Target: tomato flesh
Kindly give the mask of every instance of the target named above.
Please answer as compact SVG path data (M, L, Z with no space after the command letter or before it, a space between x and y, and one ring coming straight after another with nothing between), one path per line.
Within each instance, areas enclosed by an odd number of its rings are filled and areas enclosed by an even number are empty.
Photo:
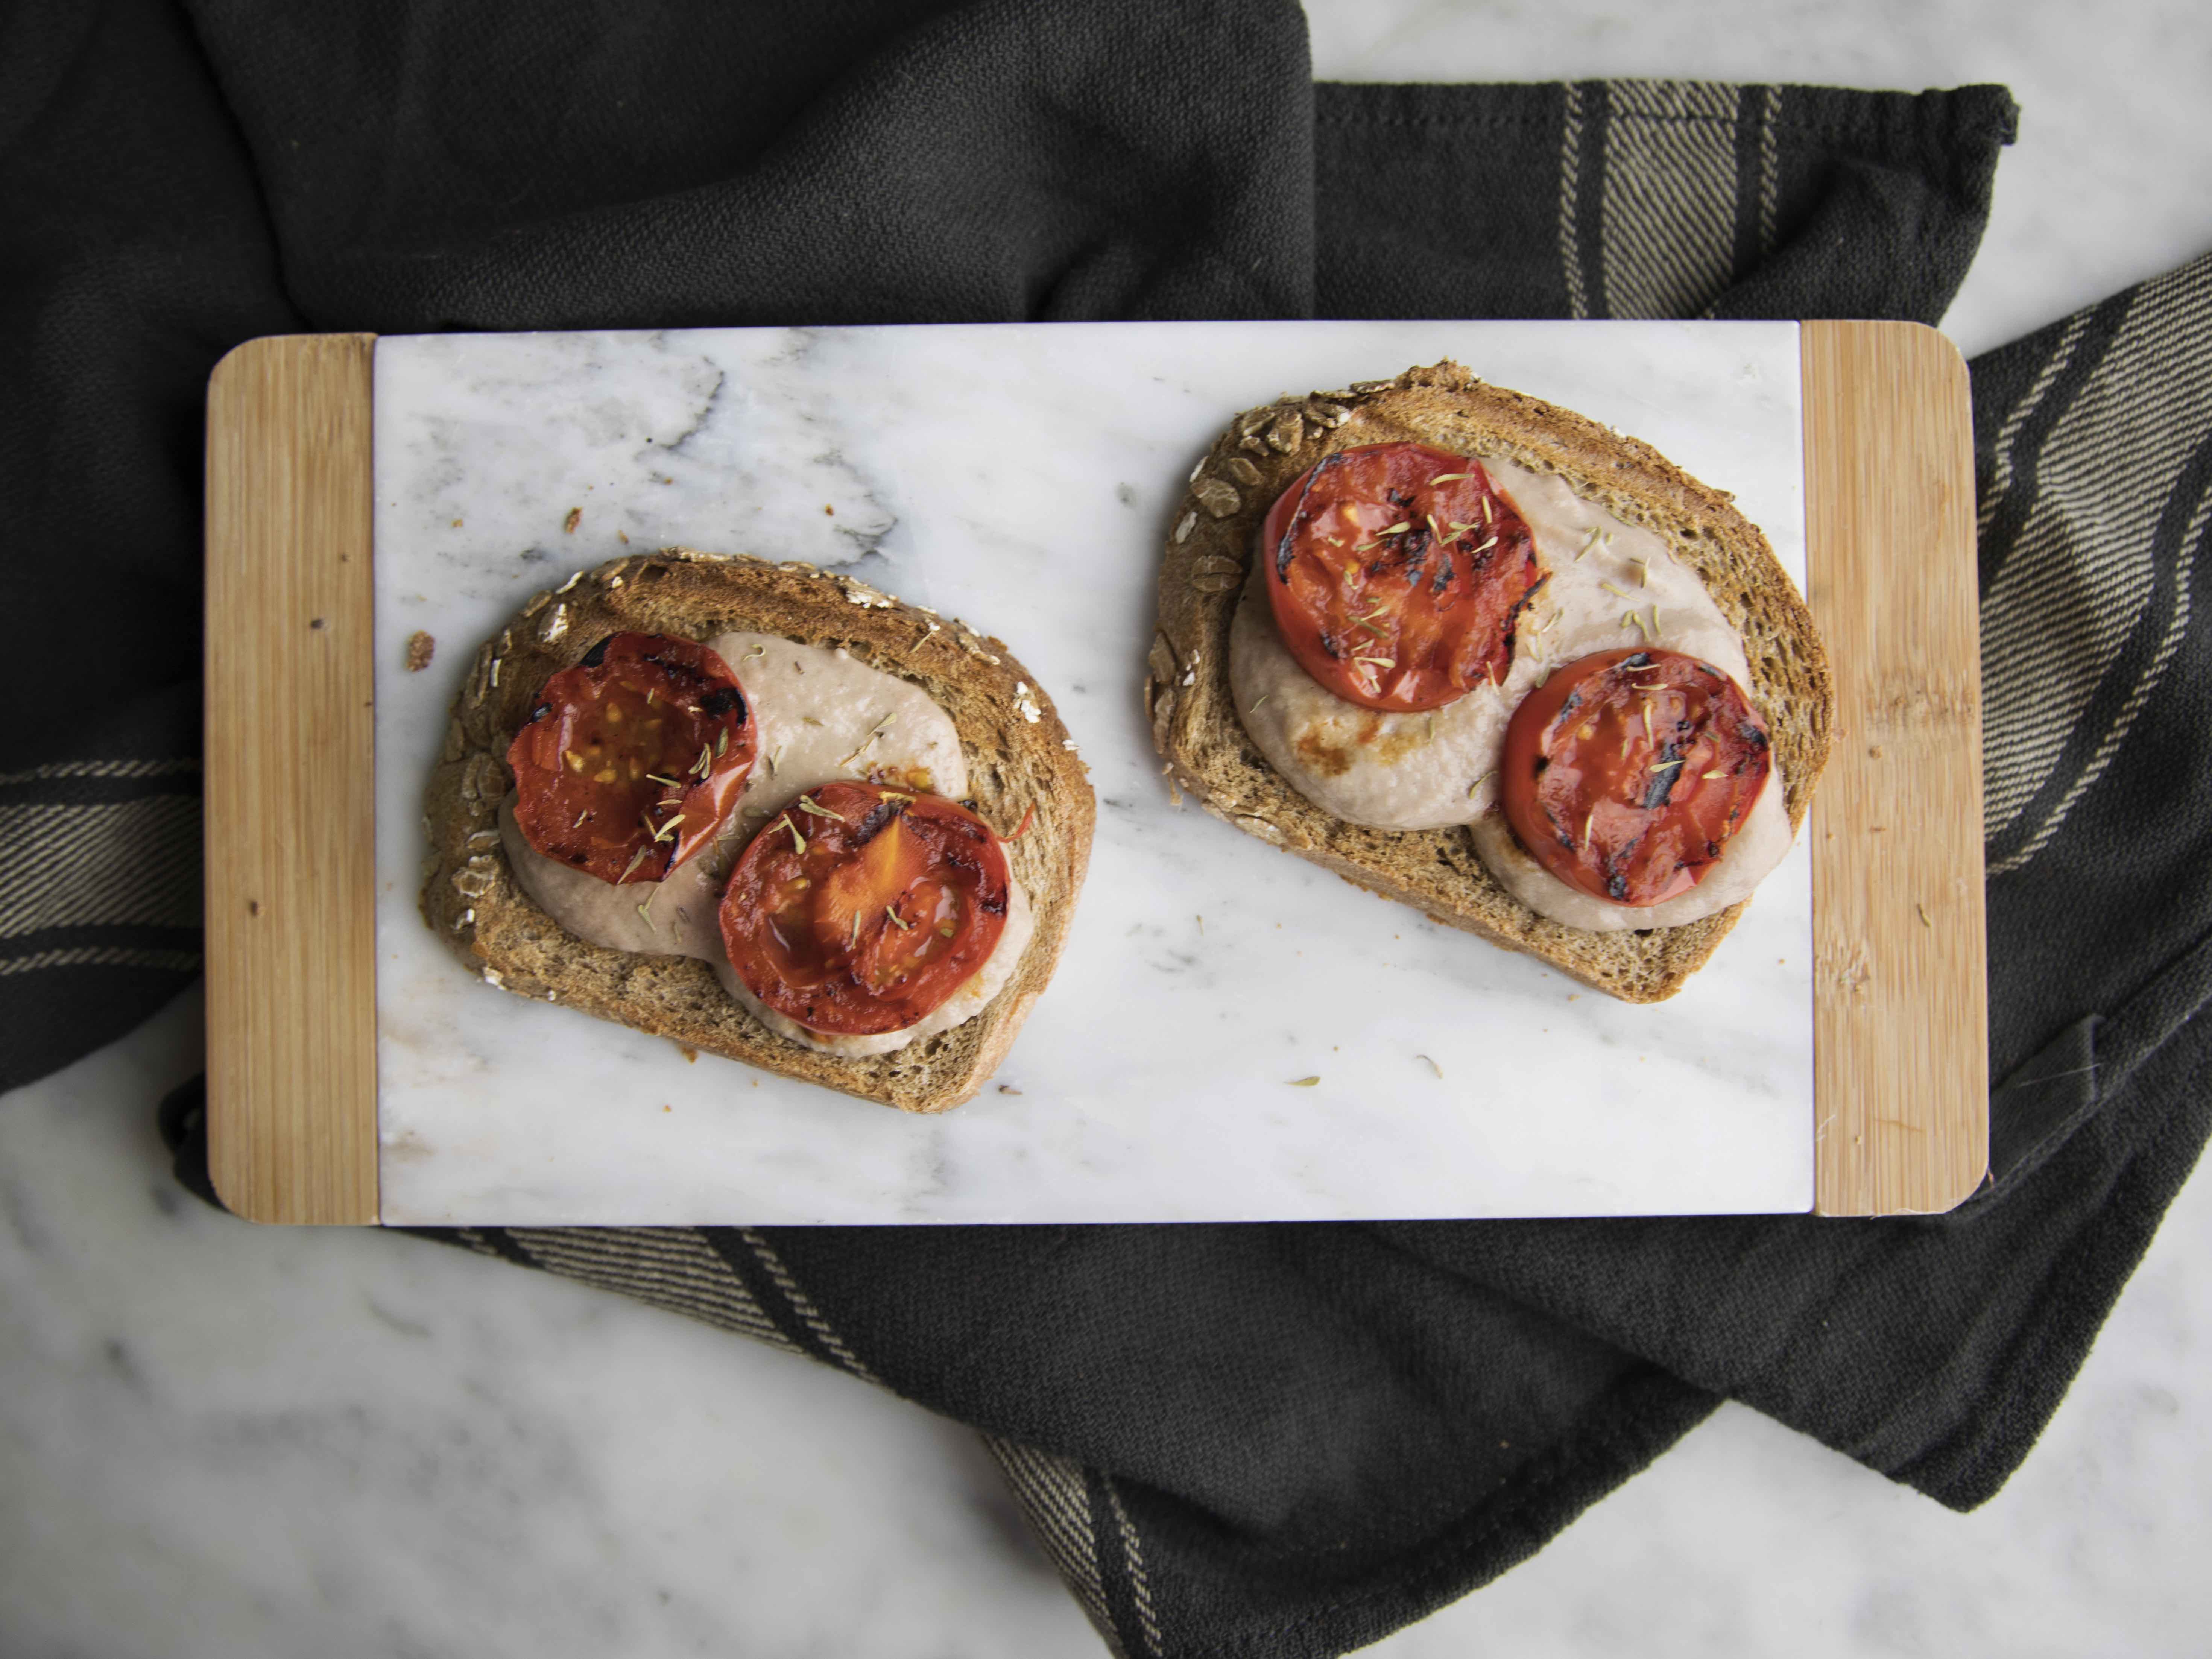
M1527 523L1477 461L1426 446L1404 442L1350 448L1328 456L1290 486L1272 507L1262 528L1261 550L1273 612L1284 642L1311 678L1334 694L1363 708L1394 713L1430 709L1449 704L1484 682L1502 682L1511 665L1516 619L1544 579Z
M1679 653L1647 649L1605 651L1563 665L1523 701L1508 724L1502 764L1502 796L1508 823L1522 848L1556 878L1595 897L1632 907L1651 906L1686 892L1700 880L1748 816L1766 781L1771 763L1767 729L1735 680L1712 665Z
M613 884L660 880L709 844L733 809L753 767L758 731L737 677L717 654L696 641L663 635L620 632L600 641L575 665L550 677L507 751L517 787L516 824L537 852Z
M811 1030L830 1035L875 1035L911 1026L939 1007L984 964L1005 928L1011 878L1000 839L974 812L941 797L898 791L868 783L836 781L811 792L755 835L730 877L718 916L726 952L740 979L763 1004Z

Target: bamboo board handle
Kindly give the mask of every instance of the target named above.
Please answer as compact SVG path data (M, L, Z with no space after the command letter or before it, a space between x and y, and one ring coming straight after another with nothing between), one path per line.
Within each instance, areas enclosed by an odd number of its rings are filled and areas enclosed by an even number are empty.
M210 377L206 470L205 769L209 1156L210 1178L226 1206L251 1220L292 1223L374 1223L377 1218L372 552L372 334L265 337L237 347Z
M373 335L259 339L231 352L210 378L207 473L206 811L210 1164L216 1189L237 1214L270 1222L373 1223L378 1218L375 1042L372 373ZM1910 323L1810 322L1802 329L1809 599L1829 647L1837 690L1836 747L1809 818L1815 894L1816 1212L1831 1215L1939 1212L1969 1194L1987 1169L1987 1074L1978 659L1971 429L1964 364L1942 336Z
M1852 1215L1942 1212L1978 1186L1987 1169L1988 1076L1983 864L1981 717L1972 426L1965 365L1954 346L1936 331L1909 322L1806 322L1801 333L1809 599L1828 651L1838 696L1834 746L1809 816L1814 895L1816 1213Z

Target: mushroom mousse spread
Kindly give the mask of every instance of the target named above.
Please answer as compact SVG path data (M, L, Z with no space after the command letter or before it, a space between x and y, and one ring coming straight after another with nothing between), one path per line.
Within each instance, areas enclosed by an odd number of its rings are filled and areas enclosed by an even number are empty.
M553 746L551 766L525 773L498 810L501 842L523 890L569 933L610 949L707 960L730 994L781 1036L820 1052L848 1056L881 1054L948 1029L978 1013L1010 979L1035 928L1029 897L1007 869L995 835L957 801L969 787L965 761L951 718L920 688L833 650L762 634L732 631L705 642L661 641L649 654L711 660L738 690L742 732L720 744L724 757L743 748L752 766L710 824L690 820L699 779L714 774L716 737L708 732L684 771L640 734L668 698L629 690L568 716L569 729L600 738L599 749ZM738 896L732 871L762 860L774 847L808 854L806 868L781 871L776 883L747 890L764 911L738 930L763 954L816 986L851 984L801 1020L759 996L730 961L728 901ZM636 815L635 848L597 851L589 867L531 827L549 818L580 835L593 829L592 800L578 788L596 780L603 792L641 782L653 799ZM802 951L792 927L815 883L849 901L836 918L841 937ZM959 851L993 868L993 879L980 883L942 865L913 823L959 822ZM661 636L619 635L592 654L618 662L647 652L618 643ZM836 804L850 791L875 792L858 814ZM577 796L550 811L548 779ZM542 703L556 703L568 670L552 677ZM515 745L555 716L550 711L525 725ZM927 936L904 945L927 906ZM608 797L598 817L631 808ZM673 859L665 851L681 836L687 852ZM854 907L861 894L874 906L864 915Z
M1564 479L1495 459L1474 459L1414 443L1338 451L1291 484L1266 518L1230 635L1230 680L1241 722L1271 764L1310 801L1342 820L1389 830L1466 826L1484 866L1516 898L1547 919L1592 932L1674 926L1717 913L1744 898L1788 851L1792 836L1765 730L1741 689L1750 678L1741 640L1692 570L1672 556L1663 538L1575 494ZM1517 750L1508 733L1524 704L1546 718Z

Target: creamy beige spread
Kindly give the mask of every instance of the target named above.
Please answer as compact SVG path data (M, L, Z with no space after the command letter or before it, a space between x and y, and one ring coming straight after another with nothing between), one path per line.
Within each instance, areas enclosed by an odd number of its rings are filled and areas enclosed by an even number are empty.
M502 846L524 890L566 930L596 945L637 953L685 956L711 960L722 951L716 912L724 882L733 857L733 842L725 841L709 846L661 881L614 884L536 851L523 836L514 815L517 794L510 791L499 805L498 821Z
M1314 681L1280 641L1265 587L1269 562L1256 547L1250 575L1231 626L1230 668L1232 693L1243 724L1271 763L1307 799L1337 817L1379 829L1408 830L1469 825L1478 856L1502 884L1537 913L1565 925L1599 932L1676 925L1714 914L1746 896L1790 848L1790 836L1778 764L1743 826L1695 889L1659 906L1632 909L1592 898L1553 877L1517 846L1498 806L1498 769L1506 726L1518 703L1556 668L1593 653L1656 645L1707 661L1748 687L1750 672L1741 640L1695 572L1674 558L1656 532L1628 524L1572 491L1564 479L1489 458L1482 465L1529 526L1547 580L1534 595L1518 625L1513 665L1499 686L1481 685L1444 708L1395 714L1362 708Z
M770 635L732 631L707 641L737 674L758 728L758 759L736 810L718 841L658 883L610 884L540 854L528 845L514 819L513 792L500 805L498 820L503 847L523 890L565 929L596 945L639 953L690 957L709 962L732 994L778 1034L819 1051L848 1055L881 1054L950 1028L978 1013L1012 975L1035 926L1028 895L1012 882L1006 927L984 965L944 1005L916 1025L866 1038L820 1037L760 1005L738 982L724 951L716 911L727 874L752 832L785 810L796 797L830 781L889 775L907 786L958 799L969 787L966 762L951 719L921 689L853 659L845 650L810 647Z
M969 783L966 763L952 720L921 688L853 659L847 652L806 646L770 635L732 631L706 642L738 675L758 725L758 759L733 819L739 836L782 811L798 795L831 781L895 774L901 784L957 799L967 796Z

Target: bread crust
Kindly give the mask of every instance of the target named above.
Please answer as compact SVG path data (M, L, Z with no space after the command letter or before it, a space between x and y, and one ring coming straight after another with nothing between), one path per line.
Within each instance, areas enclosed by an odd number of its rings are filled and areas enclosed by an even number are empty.
M972 1097L1001 1062L1062 952L1090 855L1097 810L1086 772L1048 695L1000 641L893 599L855 580L805 565L672 548L610 562L532 598L477 654L452 714L425 802L430 847L420 907L427 924L472 969L495 985L530 1000L556 1001L708 1053L915 1113L939 1113ZM951 716L969 763L969 801L1004 836L1035 807L1029 830L1006 847L1011 869L1033 896L1036 930L1008 984L973 1019L887 1054L854 1060L814 1052L770 1032L725 993L706 962L609 950L568 933L522 890L499 842L495 809L513 784L505 755L545 681L609 634L629 629L705 638L732 629L775 634L822 648L844 647L857 659L920 686Z
M1439 922L1539 957L1575 980L1629 1002L1652 1002L1674 994L1734 926L1743 904L1683 927L1599 934L1543 919L1509 895L1480 863L1467 829L1392 832L1346 823L1306 800L1260 753L1237 714L1229 676L1229 633L1261 521L1283 489L1330 453L1356 446L1408 441L1561 476L1576 494L1663 538L1672 553L1701 576L1722 612L1743 636L1752 682L1747 690L1766 723L1784 779L1784 799L1793 832L1800 828L1831 744L1833 683L1811 614L1760 532L1734 508L1732 495L1697 481L1645 443L1534 398L1486 384L1449 360L1344 391L1285 399L1237 416L1196 468L1166 543L1144 698L1155 742L1176 782L1218 817L1384 896L1413 905Z

